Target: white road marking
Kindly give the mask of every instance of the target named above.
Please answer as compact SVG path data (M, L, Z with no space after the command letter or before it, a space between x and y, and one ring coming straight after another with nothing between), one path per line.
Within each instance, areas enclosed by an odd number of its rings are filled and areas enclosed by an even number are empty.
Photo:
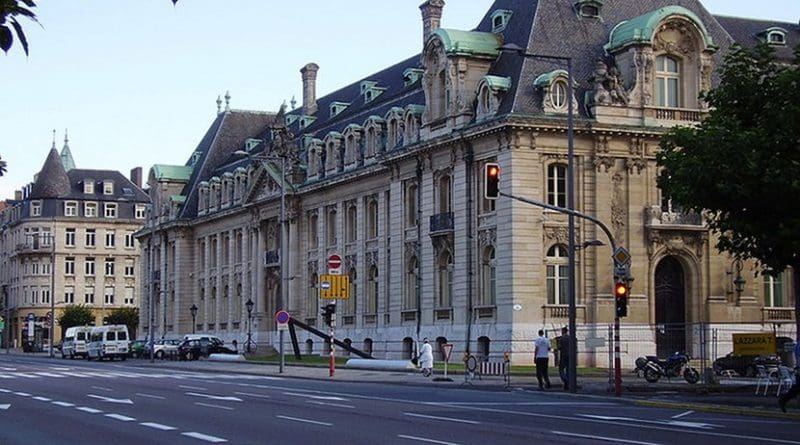
M149 422L144 422L139 424L150 428L152 428L157 429L163 431L169 431L176 430L177 428L157 423Z
M53 400L45 397L40 396L36 396L32 398L35 400L47 402Z
M307 402L314 404L325 406L330 406L334 407L345 408L354 409L355 407L356 406L342 404L326 402L310 400Z
M589 435L556 431L551 431L551 433L558 435L589 439L598 440L600 441L611 442L632 444L639 445L659 445L658 443L652 442L634 441L632 440L613 438L605 436Z
M9 393L13 392L12 390L4 389L5 388L0 388L0 393Z
M344 401L348 401L347 399L339 397L333 396L320 396L309 394L297 393L289 392L285 392L282 394L287 395L301 397L305 397L322 400Z
M91 386L92 389L96 389L109 392L113 392L114 390L110 388L95 386Z
M691 414L695 412L690 410L680 414L671 417L674 419L680 418Z
M215 400L226 401L231 401L242 402L242 399L232 396L217 396L208 394L204 394L189 392L184 393L187 395Z
M240 395L242 395L252 397L268 399L271 398L270 396L266 395L251 393L245 392L235 392L235 394Z
M230 407L222 406L220 405L208 404L201 402L194 402L195 405L203 406L208 407L219 409L230 410L234 410L234 408Z
M709 424L705 423L681 421L677 420L667 421L654 420L631 418L627 417L609 416L582 414L578 414L578 416L602 420L613 421L624 421L654 424L679 426L688 428L707 429L712 429L716 427L722 427L719 425Z
M45 377L61 378L65 378L65 376L64 375L46 372L35 372L34 374Z
M74 407L75 405L73 403L57 401L56 401L51 402L51 403L58 406L67 407Z
M480 424L480 422L476 421L467 420L454 418L434 416L427 415L407 412L403 412L404 415L413 417L424 418L435 420L447 421L460 423L473 424Z
M0 404L0 409L5 410L9 409L11 405L12 404Z
M31 396L31 394L23 392L14 392L13 394L20 396L27 397Z
M452 442L441 441L437 440L420 437L415 436L403 435L398 435L399 438L418 441L422 442L438 444L443 445L459 445L459 444Z
M123 404L131 404L135 403L132 400L128 399L116 399L97 395L91 394L87 394L87 397L98 399L107 402Z
M166 398L162 396L146 394L142 393L136 393L135 395L142 397L156 399L161 400L165 400Z
M26 378L35 379L41 378L41 376L35 375L26 374L22 373L20 373L15 375Z
M51 366L50 369L57 371L68 371L72 369L73 368L67 367Z
M228 441L222 438L217 437L199 433L195 432L183 432L182 435L202 440L213 443L223 443Z
M14 367L0 367L0 370L9 371L15 371L18 369Z
M93 414L102 413L102 410L94 409L96 408L86 407L76 407L77 410Z
M324 426L332 426L333 424L331 423L323 422L312 420L300 418L285 416L280 415L276 415L277 418L279 418L287 420L300 422L319 425Z
M14 379L15 377L11 375L0 374L0 378L5 379Z
M178 385L179 388L195 390L207 391L207 388L199 387L195 386L183 385Z
M118 420L127 422L131 421L135 421L136 419L134 418L118 414L105 414L106 417L112 418Z

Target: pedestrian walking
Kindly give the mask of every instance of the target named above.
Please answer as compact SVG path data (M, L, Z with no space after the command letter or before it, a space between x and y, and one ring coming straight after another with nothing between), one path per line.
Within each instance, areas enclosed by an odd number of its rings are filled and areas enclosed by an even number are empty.
M235 338L232 342L233 349L234 349L237 354L238 352L238 342Z
M536 374L540 390L549 389L551 385L548 374L548 368L550 345L549 340L544 335L543 329L538 331L539 336L534 343L534 350L536 370Z
M569 390L569 377L568 373L569 367L569 362L571 355L571 347L572 343L567 327L563 327L561 336L558 339L559 362L558 365L559 375L562 381L564 390Z
M419 359L420 366L422 370L422 374L426 377L430 377L432 374L433 364L433 360L432 348L427 337L423 338L423 344L420 350Z

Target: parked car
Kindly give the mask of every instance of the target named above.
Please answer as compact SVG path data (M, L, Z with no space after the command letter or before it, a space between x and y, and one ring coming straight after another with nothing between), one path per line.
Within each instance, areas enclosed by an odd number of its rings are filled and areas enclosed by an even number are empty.
M130 342L128 352L129 356L135 358L143 357L147 341L148 340L135 340Z
M763 356L765 355L738 355L731 352L725 356L717 358L713 363L713 368L716 374L720 374L726 370L732 370L741 376L748 377L755 377L757 374L757 366L763 366L767 368L776 368L780 363L780 359L775 355Z
M158 359L164 359L164 358L177 353L179 344L183 341L179 339L160 339L154 341L153 347L154 353L154 357ZM150 351L149 343L146 343L144 349L144 355L149 357Z
M178 353L181 360L195 360L201 357L207 357L211 354L235 354L235 351L225 346L221 340L217 338L201 338L199 339L192 339L184 340L178 347Z

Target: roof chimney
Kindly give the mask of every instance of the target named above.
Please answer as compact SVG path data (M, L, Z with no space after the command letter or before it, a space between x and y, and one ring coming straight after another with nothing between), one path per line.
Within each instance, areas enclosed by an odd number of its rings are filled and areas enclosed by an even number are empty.
M142 187L142 167L136 167L130 170L130 178L131 182L139 188L141 189Z
M311 115L315 114L317 110L316 91L316 83L317 73L319 69L318 65L314 63L309 63L300 70L302 76L303 90L303 115Z
M427 40L440 26L443 8L446 3L442 0L428 0L418 7L420 8L422 14L423 28L423 47Z

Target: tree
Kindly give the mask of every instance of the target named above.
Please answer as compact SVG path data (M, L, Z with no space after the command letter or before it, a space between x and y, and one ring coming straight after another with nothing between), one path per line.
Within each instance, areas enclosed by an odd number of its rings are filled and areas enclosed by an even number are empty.
M67 328L75 326L80 326L93 324L95 320L94 315L90 309L82 305L67 305L58 319L58 322L61 327L62 333L62 339Z
M685 127L672 129L662 140L656 163L662 168L657 181L664 194L685 209L705 213L711 231L718 236L717 249L742 259L755 259L765 268L765 273L778 274L791 265L794 272L792 285L795 297L795 321L800 329L800 207L790 200L800 194L800 46L795 50L795 64L791 65L777 61L771 48L765 44L752 49L734 46L721 67L719 86L703 96L712 108L707 117L698 127Z
M3 176L7 171L7 164L5 160L2 160L2 156L0 156L0 176Z
M28 43L20 23L17 17L25 17L30 20L38 23L36 16L32 9L36 7L34 0L0 0L0 49L7 53L13 44L15 34L26 55L28 55Z
M109 315L105 317L104 322L106 324L122 324L126 325L132 338L135 338L139 322L139 309L131 307L124 307L113 310Z

